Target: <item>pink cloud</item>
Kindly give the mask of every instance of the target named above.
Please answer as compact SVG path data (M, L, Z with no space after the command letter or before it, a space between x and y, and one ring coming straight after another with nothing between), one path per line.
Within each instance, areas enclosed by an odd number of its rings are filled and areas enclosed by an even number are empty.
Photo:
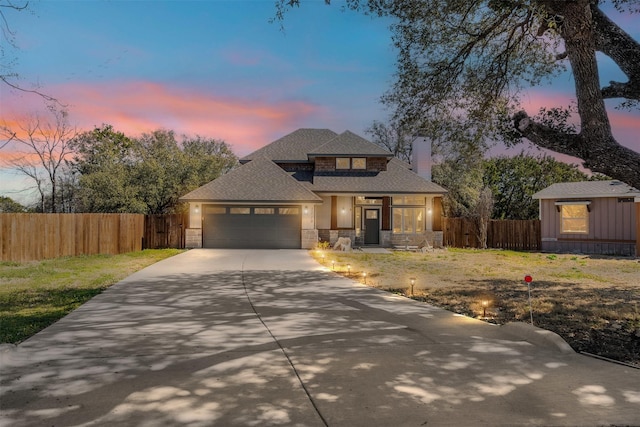
M308 102L298 101L268 101L232 97L202 92L192 88L179 87L145 81L129 81L104 84L67 84L50 87L48 92L69 104L70 120L81 129L88 130L104 123L113 125L115 129L134 136L160 128L174 130L177 134L196 135L226 140L238 155L244 155L299 127L315 116L324 114L324 108ZM40 100L30 100L9 98L6 110L17 117L41 107Z

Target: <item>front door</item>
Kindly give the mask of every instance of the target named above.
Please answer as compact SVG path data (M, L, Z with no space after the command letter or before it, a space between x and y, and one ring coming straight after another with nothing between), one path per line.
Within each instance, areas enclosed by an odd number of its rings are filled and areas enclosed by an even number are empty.
M379 209L365 209L365 232L364 241L365 245L379 244L379 230L380 226L379 217Z

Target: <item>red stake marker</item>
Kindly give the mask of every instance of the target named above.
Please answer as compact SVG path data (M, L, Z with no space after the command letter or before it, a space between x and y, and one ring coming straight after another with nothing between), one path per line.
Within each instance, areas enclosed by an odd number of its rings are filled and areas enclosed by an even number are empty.
M527 284L528 288L529 297L530 317L531 325L533 325L532 304L531 303L531 288L532 276L528 275L527 274L524 278L524 280Z

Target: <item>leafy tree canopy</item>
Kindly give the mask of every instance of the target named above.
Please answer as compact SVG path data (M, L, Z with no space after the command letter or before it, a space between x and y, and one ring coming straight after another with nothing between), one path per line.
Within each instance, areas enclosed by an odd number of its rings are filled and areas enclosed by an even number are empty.
M216 178L230 170L237 164L237 158L228 145L222 141L197 137L178 142L173 131L157 130L134 139L114 130L110 125L104 125L77 137L73 145L77 154L73 161L73 169L78 176L79 211L90 212L124 212L154 214L170 213L181 210L178 200L180 196Z
M532 195L554 183L567 182L586 181L590 178L576 166L560 162L549 156L536 157L522 153L513 157L502 156L485 160L483 164L483 179L484 185L491 189L494 199L493 219L537 219L539 215L539 206L537 200L532 199Z
M396 109L396 119L436 140L451 140L453 135L462 132L477 134L479 142L501 139L512 145L526 139L541 147L583 159L585 167L640 188L640 154L619 144L613 135L604 99L620 99L622 108L637 108L640 98L640 44L605 14L606 6L630 13L640 11L640 0L569 0L565 1L525 0L346 0L347 7L367 13L392 18L392 40L398 51L396 82L382 100ZM575 82L576 103L573 110L578 126L566 125L573 109L566 106L547 106L537 117L529 117L520 107L519 100L525 88L538 85L556 76L569 67ZM614 61L627 78L627 82L612 82L601 88L596 52ZM288 9L299 5L301 0L277 0L276 17L282 19Z
M27 212L27 208L19 203L8 197L4 196L0 196L0 213L18 213Z

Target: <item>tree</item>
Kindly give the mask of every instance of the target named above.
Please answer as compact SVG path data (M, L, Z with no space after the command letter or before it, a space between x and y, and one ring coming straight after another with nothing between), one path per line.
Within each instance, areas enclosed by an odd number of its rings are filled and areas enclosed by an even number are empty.
M78 178L79 210L87 212L124 212L154 214L171 213L181 211L183 207L177 202L180 196L216 178L236 166L237 158L226 143L222 141L197 137L178 142L173 131L159 130L144 134L139 138L132 139L108 125L80 135L74 140L73 147L77 154L72 161L73 169Z
M73 140L72 145L75 155L70 163L73 175L76 179L78 188L76 194L76 210L83 212L143 213L146 211L146 206L138 200L138 189L131 181L130 177L136 162L133 150L134 142L123 133L117 131L110 125L104 125L82 133Z
M231 170L237 163L237 158L223 141L198 137L194 139L186 139L180 144L176 139L173 131L163 130L157 130L136 140L136 156L139 161L135 170L135 179L140 186L140 196L147 207L147 213L154 214L176 212L182 209L178 202L179 197Z
M364 131L371 135L372 141L389 151L397 158L411 164L412 156L412 148L413 136L411 132L403 129L396 123L392 122L387 124L375 120L372 125Z
M65 159L71 154L70 143L76 134L76 130L69 125L67 111L52 109L53 121L46 121L35 115L23 123L13 126L4 119L0 124L0 136L8 142L12 142L26 150L21 152L19 157L11 161L12 166L17 170L33 180L40 197L40 203L42 211L56 212L57 200L57 192L60 173L65 164Z
M570 165L556 160L552 157L546 156L536 157L522 153L513 157L501 156L484 161L484 170L483 181L486 186L491 189L495 199L493 218L498 219L537 219L539 215L539 206L537 201L532 199L532 195L554 183L584 181L589 179L588 175L578 169L577 165Z
M483 153L471 139L456 145L449 145L446 152L440 151L438 162L432 167L432 181L447 189L447 193L443 198L443 205L444 215L448 217L473 217L476 213L478 202L483 185Z
M0 196L0 213L20 213L28 211L24 206L10 198L5 196Z
M15 58L11 58L7 49L18 49L16 41L16 34L12 29L10 25L10 20L8 16L9 12L24 12L30 10L30 1L0 0L0 30L2 34L2 43L0 43L0 81L13 89L27 93L36 94L52 105L56 105L63 107L56 99L36 89L27 89L18 83L19 75L13 71L13 66L16 61ZM6 146L8 141L0 142L0 149Z
M640 154L619 144L614 137L605 104L606 99L622 99L621 108L634 108L640 101L640 44L607 16L601 7L609 5L628 13L640 11L638 0L574 0L560 1L538 0L521 1L513 0L346 0L349 8L392 18L393 42L398 51L397 80L383 101L396 108L397 119L420 128L429 128L437 133L439 128L457 126L476 130L486 140L504 139L511 145L526 139L543 148L580 158L585 167L640 188ZM518 103L524 89L551 79L566 67L570 68L575 82L576 112L579 127L574 131L563 124L527 116ZM625 82L611 82L608 86L600 87L597 53L601 53L616 63L629 80ZM288 8L299 5L300 0L278 0L276 16L281 19ZM551 106L546 109L567 111L567 106Z
M480 191L477 200L474 215L471 217L474 219L478 241L480 245L480 249L487 249L487 241L489 220L491 219L494 205L494 201L492 192L488 187L484 186Z

